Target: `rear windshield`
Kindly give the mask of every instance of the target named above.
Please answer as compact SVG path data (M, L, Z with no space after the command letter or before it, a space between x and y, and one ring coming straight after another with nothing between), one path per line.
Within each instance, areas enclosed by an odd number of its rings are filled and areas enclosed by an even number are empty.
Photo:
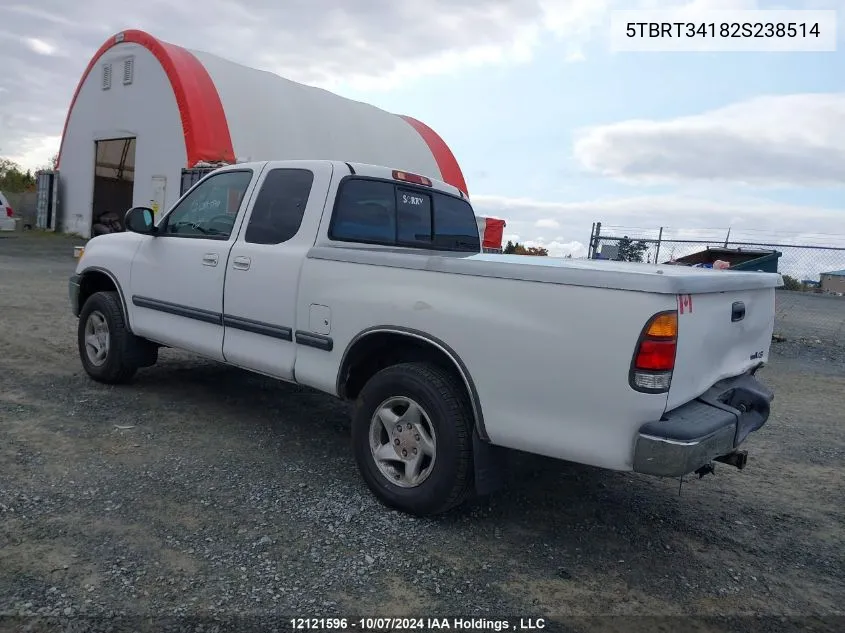
M467 201L434 190L379 180L359 178L348 178L341 185L329 231L329 237L335 240L399 246L407 246L450 251L479 252L481 248L477 223L473 209Z

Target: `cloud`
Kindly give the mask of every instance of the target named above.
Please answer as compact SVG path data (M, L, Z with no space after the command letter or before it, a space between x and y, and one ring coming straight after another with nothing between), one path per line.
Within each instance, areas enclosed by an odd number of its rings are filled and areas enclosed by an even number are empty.
M588 170L623 180L644 182L721 181L768 186L845 185L845 92L762 96L699 114L664 120L629 120L582 131L574 145L574 156Z
M588 251L587 244L575 240L567 242L559 240L547 240L543 238L536 238L538 239L528 240L524 244L529 247L536 246L546 248L550 257L565 257L570 256L574 258L581 258L586 257Z
M558 221L552 218L545 218L536 221L535 226L537 228L542 228L553 229L561 227Z
M507 220L507 233L503 239L548 248L551 256L563 256L570 253L575 257L585 256L593 222L602 222L601 234L607 236L656 239L662 226L664 240L705 240L715 245L725 242L729 228L731 241L837 247L842 251L783 248L782 268L804 278L813 278L819 271L845 268L845 210L792 204L754 197L731 196L706 198L680 194L652 196L611 197L594 200L563 202L474 194L471 199L477 214L494 216ZM661 253L668 256L671 247L677 256L702 249L702 244L666 243ZM543 219L554 219L558 225L554 230L537 226Z
M611 8L679 6L690 0L439 0L399 3L394 0L357 0L351 3L334 0L293 0L283 3L267 0L198 0L174 3L169 0L88 0L74 4L70 12L66 0L39 0L37 4L8 0L0 4L0 60L0 87L7 89L0 104L0 154L22 161L22 145L38 145L44 137L60 134L69 102L78 80L92 54L110 36L124 28L138 28L182 46L211 53L299 81L343 92L347 89L387 90L426 74L449 74L474 66L519 64L530 61L538 44L552 38L562 42L562 62L582 62L590 42L605 34ZM56 147L36 161L44 162ZM709 4L724 0L695 0Z
M60 134L67 109L76 84L92 54L110 36L124 28L139 28L167 41L276 73L294 80L338 90L344 86L384 89L418 79L421 74L442 74L473 66L515 64L529 61L542 36L565 37L575 51L580 38L589 35L605 11L606 1L594 0L429 0L425 2L397 2L393 0L357 0L351 3L334 0L292 0L282 3L269 0L212 0L174 3L167 0L88 0L74 4L70 12L66 0L40 0L35 6L16 0L0 3L0 60L0 85L7 90L0 104L0 154L21 161L25 156L24 146L37 146L44 137ZM44 162L55 149L35 161Z
M17 155L11 159L28 169L34 170L44 168L48 168L50 159L57 153L62 136L56 135L51 136L33 137L24 139L16 145ZM4 148L0 145L0 153L2 153Z
M50 56L56 54L57 50L55 46L43 40L33 37L24 38L24 42L34 53L41 55Z
M474 194L471 199L477 214L499 217L506 220L508 229L527 239L542 237L570 240L589 232L591 223L598 220L607 225L641 228L655 233L662 225L676 231L689 230L699 231L710 229L724 234L728 227L733 227L733 232L748 232L775 235L798 235L812 233L834 236L845 242L844 220L845 210L806 205L791 204L757 197L729 196L707 198L680 194L624 196L600 198L591 200L559 202L491 195ZM556 223L553 232L537 225L550 218Z

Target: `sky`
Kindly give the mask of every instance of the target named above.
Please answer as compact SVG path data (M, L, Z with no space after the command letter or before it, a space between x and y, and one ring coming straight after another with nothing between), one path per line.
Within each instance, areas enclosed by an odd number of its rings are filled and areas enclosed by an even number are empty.
M392 0L200 0L76 0L33 0L28 3L6 0L0 9L0 154L33 169L43 166L57 150L67 108L79 77L96 49L115 32L135 27L181 46L214 54L423 120L443 137L461 164L476 213L506 220L505 238L545 247L554 255L584 256L593 221L602 223L604 233L639 235L692 236L738 239L845 246L845 0L425 0L415 3ZM837 51L813 53L614 52L610 47L609 26L613 9L676 8L687 17L712 9L837 9Z

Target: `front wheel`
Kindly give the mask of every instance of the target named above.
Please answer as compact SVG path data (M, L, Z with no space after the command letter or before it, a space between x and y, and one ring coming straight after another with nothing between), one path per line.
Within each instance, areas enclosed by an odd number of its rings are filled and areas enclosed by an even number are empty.
M439 514L462 503L472 490L472 419L466 396L451 374L438 366L424 363L403 363L381 370L366 383L359 396L352 423L352 438L356 463L370 490L387 506L420 516Z
M87 299L79 315L78 328L78 347L81 362L87 374L93 379L106 384L118 384L128 382L134 375L139 367L147 365L152 358L144 359L151 354L145 347L146 341L135 337L127 328L118 294L114 292L97 292Z

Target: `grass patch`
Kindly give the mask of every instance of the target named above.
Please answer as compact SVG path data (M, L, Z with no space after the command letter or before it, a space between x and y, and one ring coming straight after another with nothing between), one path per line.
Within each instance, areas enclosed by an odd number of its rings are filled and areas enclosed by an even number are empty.
M88 237L87 239L76 233L67 233L37 228L15 233L16 236L22 237L38 239L57 240L78 242L82 241L84 243L88 241Z

